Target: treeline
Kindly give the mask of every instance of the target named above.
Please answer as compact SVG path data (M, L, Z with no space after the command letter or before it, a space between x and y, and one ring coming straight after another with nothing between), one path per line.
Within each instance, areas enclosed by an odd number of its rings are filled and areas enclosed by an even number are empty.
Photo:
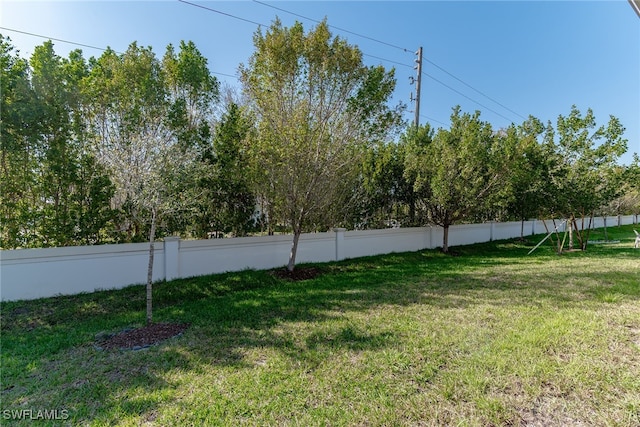
M241 235L254 229L255 198L248 188L247 166L241 146L251 127L240 106L231 103L221 118L214 113L220 106L220 84L207 69L207 61L192 43L181 43L178 50L169 45L161 59L151 49L132 44L123 55L109 49L98 58L85 59L80 50L72 51L67 59L56 55L51 41L38 46L28 61L19 57L7 37L0 40L0 56L2 63L2 83L0 173L2 185L0 248L38 247L148 241L151 225L150 214L166 213L157 224L159 234L178 234L201 238L212 232L228 232Z
M494 220L523 220L533 217L561 217L587 221L594 215L640 212L640 161L636 155L631 166L617 164L627 148L622 124L612 116L605 126L598 126L591 110L583 114L575 107L551 124L532 118L504 129L494 129L476 113L465 113L454 107L449 129L405 125L400 119L403 108L387 106L396 83L393 70L364 66L359 49L331 36L324 22L306 35L300 25L285 29L277 20L265 34L255 33L256 52L241 69L243 96L222 97L219 83L207 68L207 61L192 42L167 47L161 58L152 49L132 43L124 54L108 49L100 57L85 59L78 49L62 59L49 41L36 48L28 61L19 56L8 38L0 36L1 85L0 212L0 245L1 249L147 241L163 234L204 239L219 234L239 236L255 233L322 231L331 227L380 228L396 222L404 226L438 224L446 228L455 223Z

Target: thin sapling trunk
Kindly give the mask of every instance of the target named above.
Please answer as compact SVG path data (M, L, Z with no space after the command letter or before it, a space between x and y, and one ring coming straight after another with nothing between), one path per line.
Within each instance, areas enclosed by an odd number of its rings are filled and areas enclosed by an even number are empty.
M149 326L152 322L152 298L153 276L154 250L155 239L156 223L156 210L152 208L151 227L149 237L149 251L148 270L147 274L146 297L146 322Z

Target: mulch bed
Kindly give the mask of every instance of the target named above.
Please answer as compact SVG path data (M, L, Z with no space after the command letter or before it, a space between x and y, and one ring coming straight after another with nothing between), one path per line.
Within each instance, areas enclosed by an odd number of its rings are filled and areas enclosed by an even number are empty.
M103 350L121 349L122 350L139 350L159 343L167 339L181 335L191 324L185 323L177 324L175 323L152 323L152 324L137 328L130 328L115 334L99 334L96 338L96 348Z
M283 279L294 281L298 281L312 279L322 274L322 272L319 268L313 267L303 267L299 268L295 268L292 272L285 268L276 270L273 270L273 274L277 277Z

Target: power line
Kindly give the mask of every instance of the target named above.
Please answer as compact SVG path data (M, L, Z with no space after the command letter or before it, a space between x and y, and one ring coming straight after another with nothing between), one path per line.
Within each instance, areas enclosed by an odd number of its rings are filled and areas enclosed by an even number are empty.
M424 57L424 60L448 75L456 80L497 105L523 119L527 119L525 117L496 100L453 74L434 62ZM409 50L405 48L374 38L364 35L342 28L330 25L327 25L331 28L376 42L381 44L401 50L405 52L409 52ZM294 16L318 23L322 22L321 21L275 6L266 3L258 0L252 0L254 2L270 8L284 12ZM363 53L364 56L370 57L398 65L412 68L412 66L395 61ZM467 98L480 105L478 102L467 97Z
M216 13L229 17L256 25L261 26L265 26L266 28L266 25L247 19L243 18L224 12L208 7L194 3L184 0L178 0L179 2L187 4L196 7Z
M425 61L431 64L459 82L470 88L481 95L490 100L501 107L510 112L521 118L526 120L526 118L518 113L509 108L477 89L472 86L461 79L457 77L440 66L432 61L426 58L424 58Z
M512 120L468 96L430 75L423 72L423 74L440 84L464 97L469 100L479 105L489 111L511 122ZM259 26L265 26L263 24L253 21L211 8L203 6L184 0L177 0L180 2L227 16L242 21L252 23ZM405 67L413 68L411 65L388 59L372 55L366 54L363 51L363 56L365 56L373 58ZM314 19L310 18L288 11L284 9L269 5L257 0L253 1L268 7L272 7L278 10L306 19L317 22L321 22ZM445 72L473 89L473 87L465 83L442 68L434 64ZM483 93L474 89L481 94ZM401 48L404 52L404 48ZM381 42L386 44L386 42Z
M265 24L243 18L232 14L208 7L200 5L184 0L177 0L180 2L192 6L223 15L231 18L261 26L268 27ZM405 67L412 68L412 66L407 64L373 55L362 52L362 56L368 57L393 64ZM363 37L388 45L395 47L404 51L406 51L406 49L378 40L336 27L330 26L335 29ZM300 17L316 22L322 22L296 14L274 6L269 5L260 1L254 0L257 3Z
M368 57L387 62L393 64L399 65L404 67L413 68L412 66L405 63L403 63L396 61L380 57L368 54L367 54L363 52L362 55Z
M106 51L109 49L80 43L61 39L52 37L49 37L29 32L8 28L4 27L0 27L0 29L18 33L33 36L47 39L65 43L84 47L98 50L102 51ZM120 52L115 52L118 53Z
M401 50L405 52L409 52L411 51L403 47L399 46L377 39L364 35L345 29L335 26L326 24L331 28L353 35L372 41L391 47ZM318 23L323 22L312 18L311 18L289 11L266 3L258 0L253 0L253 2L257 3L270 8L277 10L305 19Z
M423 118L427 119L428 121L435 122L444 126L447 126L447 124L443 122L425 115L421 114L420 113L420 117Z
M94 46L77 42L61 39L43 35L24 31L9 28L5 27L0 27L0 29L17 33L23 34L40 38L69 44L98 50L102 51L106 51L110 48L106 48ZM233 78L238 79L238 76L220 72L210 71L212 75L213 74ZM123 54L122 52L114 51L117 54Z
M524 117L480 91L432 61L425 59L425 60L461 83L510 112L524 119ZM260 26L267 26L264 24L205 6L194 3L184 0L178 0L179 2L238 20ZM45 36L38 34L3 27L1 29L57 41L74 45L104 51L108 49L99 47L67 40ZM477 104L491 112L509 121L510 119L492 109L457 90L427 73L423 72L424 75L454 92ZM334 26L329 26L335 29L380 43L405 51L407 51L407 49L376 39ZM367 54L363 52L364 56L408 68L413 68L411 65L381 57ZM252 0L257 3L269 7L306 19L316 22L320 21L297 14L278 7L272 6L257 0ZM235 75L210 71L214 74L237 79L239 78Z
M473 99L443 82L425 72L421 73L426 76L454 92L475 103L479 105L489 111L501 117L510 122L512 122L512 120L490 108L480 102Z
M69 44L103 51L107 51L109 49L107 48L100 47L63 39L43 35L14 29L5 27L0 27L0 29L41 38ZM460 92L430 75L423 72L424 75L473 102L494 113L510 121L508 118ZM362 53L363 55L402 66L412 68L410 65L387 59ZM211 71L212 74L238 79L238 76L225 73ZM245 21L248 20L224 13L222 14ZM177 0L181 2L199 7L198 5L182 0ZM205 7L205 9L217 12L217 11ZM123 53L115 51L118 55ZM253 23L253 21L247 21Z
M640 1L638 0L628 0L631 6L639 17L640 17Z
M210 71L213 75L214 74L227 77L233 78L237 80L240 78L236 75L233 75L225 73Z
M13 32L27 35L44 39L56 41L73 45L78 46L94 49L102 51L106 51L109 49L107 48L100 47L63 39L48 36L34 33L0 26L0 29ZM411 68L411 66L406 64L401 63L370 55L365 55L381 60L394 63ZM210 71L213 74L219 75L232 78L238 79L238 76L225 73ZM427 116L421 115L423 117L429 120L446 126L446 124L442 122ZM113 51L118 54L122 54L122 52Z
M240 17L232 14L208 7L204 6L184 0L178 0L179 2L196 7L216 13L242 21L254 24L260 26L268 27L267 25ZM363 56L369 57L390 63L411 68L411 66L400 62L367 54L363 52ZM322 22L320 21L287 11L283 9L255 0L253 0L257 3L300 17L316 22ZM332 26L328 26L338 30L346 32L366 38L404 50L406 49L389 44L385 42L381 41L336 27Z

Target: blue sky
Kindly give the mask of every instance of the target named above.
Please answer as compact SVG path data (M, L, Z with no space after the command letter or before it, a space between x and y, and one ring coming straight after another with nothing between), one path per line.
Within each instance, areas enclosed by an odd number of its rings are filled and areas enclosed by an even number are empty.
M482 118L498 128L521 122L529 115L554 122L559 114L567 115L574 103L582 112L592 107L599 124L606 124L610 114L618 117L626 128L629 152L621 161L629 164L633 152L640 152L640 19L626 0L595 1L473 1L469 2L449 1L263 1L267 5L252 1L214 1L188 0L193 3L253 22L248 22L175 0L157 1L1 1L0 6L0 33L9 37L23 56L29 56L35 47L47 39L7 30L11 29L103 48L109 46L122 53L133 40L144 46L151 46L160 57L169 43L176 45L182 40L192 40L208 60L211 71L235 76L239 63L246 63L254 49L252 38L258 23L267 26L277 15L287 26L298 20L309 30L316 23L268 6L273 6L316 20L326 18L334 33L359 46L369 64L396 68L398 83L394 101L409 103L409 95L414 89L408 79L416 74L413 68L414 52L422 45L424 56L420 123L430 122L437 127L447 127L452 106L460 105L464 111L481 110ZM56 52L65 57L71 49L81 48L86 58L100 55L102 51L53 40ZM238 81L232 77L216 75L223 82L238 87ZM405 117L410 121L414 114L408 111Z

